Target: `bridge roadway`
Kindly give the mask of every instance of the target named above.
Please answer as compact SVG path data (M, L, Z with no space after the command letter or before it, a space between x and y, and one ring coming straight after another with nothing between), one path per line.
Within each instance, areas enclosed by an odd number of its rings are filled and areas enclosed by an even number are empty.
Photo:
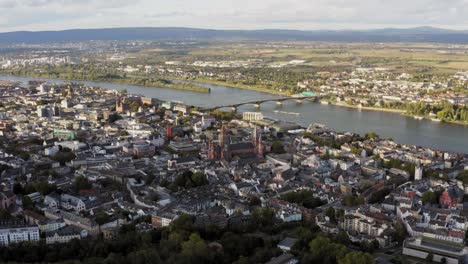
M221 105L208 108L203 108L199 110L202 111L211 111L223 108L232 108L235 112L239 106L245 105L252 104L258 107L263 103L268 102L276 102L279 104L287 100L297 100L298 102L302 102L302 100L309 99L313 99L315 100L319 98L315 96L302 96L300 97L286 97L282 98L268 99L252 101L226 105Z

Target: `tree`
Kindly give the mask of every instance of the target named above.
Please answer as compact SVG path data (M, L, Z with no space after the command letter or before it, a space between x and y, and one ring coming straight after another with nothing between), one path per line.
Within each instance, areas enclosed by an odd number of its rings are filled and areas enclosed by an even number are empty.
M402 244L404 240L405 239L407 234L406 230L404 226L401 222L397 222L395 225L395 240L400 244Z
M398 256L396 257L392 257L390 260L391 263L396 264L403 264L402 258Z
M368 203L370 204L379 203L383 202L385 198L391 191L391 189L389 188L384 188L372 193L371 197L369 199Z
M146 176L145 184L149 186L155 179L156 178L154 174L152 173L148 173L147 178Z
M340 244L334 243L328 238L320 236L310 241L309 246L314 263L334 263L335 261L345 257L347 250L345 246Z
M171 222L171 230L191 230L193 225L194 220L193 216L185 214L182 214L175 220Z
M111 219L109 215L106 213L101 211L97 214L95 219L97 224L102 225L108 223Z
M456 178L461 181L466 185L468 185L468 170L463 170L465 171L460 172L457 176Z
M194 173L191 178L192 180L195 184L195 186L200 186L205 185L209 182L208 181L206 177L203 173L197 172L198 173Z
M307 208L312 209L327 203L319 198L314 197L314 193L312 191L308 190L302 190L300 191L290 192L285 194L281 196L281 200L282 199L291 203L295 203L303 206Z
M285 153L285 151L284 147L280 141L276 141L272 144L271 149L271 151L276 154L280 154Z
M433 253L431 252L427 255L426 260L427 263L432 263L433 261Z
M208 184L208 181L206 177L203 173L197 172L198 173L193 173L190 171L185 171L177 176L174 182L175 186L183 188L188 189L201 186Z
M161 180L160 185L161 187L165 187L169 186L170 182L169 184L169 181L165 178Z
M14 194L19 195L17 194L22 194L24 190L23 191L23 186L19 183L18 182L14 184L13 189Z
M186 256L192 257L193 256L202 256L206 251L206 245L205 241L201 238L199 234L193 232L190 236L188 241L184 242L181 244L182 248L182 254Z
M108 121L109 123L113 123L118 120L122 119L122 115L121 117L118 113L114 113L110 115L109 116Z
M160 198L161 197L157 194L159 193L153 192L150 196L151 201L157 202Z
M365 201L363 197L359 196L352 195L348 195L344 197L342 202L344 205L352 207L353 206L357 206L363 204L364 204Z
M427 191L423 194L422 198L422 202L425 204L437 204L438 202L438 198L436 193L431 191Z
M150 264L151 263L160 263L160 257L157 251L153 248L146 248L148 249L143 249L130 253L127 257L127 262L125 263L135 264L146 263Z
M348 235L345 231L339 231L335 238L338 243L339 241L339 243L347 246L351 244L351 241Z
M129 136L129 132L126 130L123 130L119 131L119 136L121 137L125 137Z
M22 200L22 204L23 208L29 208L29 209L33 207L34 205L34 203L29 196L23 196Z
M326 214L327 218L328 216L331 222L336 222L335 215L335 209L332 207L328 207L326 210L325 216Z
M127 89L121 89L120 92L122 94L127 94L128 93Z
M377 241L375 240L372 241L374 242L363 241L359 243L360 249L365 252L372 253L377 249L378 249L379 245Z
M260 228L266 228L270 227L274 224L275 216L275 212L270 208L257 208L252 214L252 223L255 227Z
M0 209L0 219L7 219L11 218L11 214L6 210L4 209Z
M54 184L49 184L48 181L43 180L43 181L36 182L33 184L36 191L41 193L42 195L46 195L51 193L55 191L57 188L58 187Z
M103 264L111 264L120 263L124 263L125 258L123 257L119 254L114 253L110 253L107 257L103 262Z
M37 191L34 185L35 184L29 184L31 183L27 184L24 188L23 193L25 195L33 193Z
M374 139L379 138L379 135L374 132L370 132L366 134L365 133L365 138L368 139Z
M250 196L249 199L249 205L252 206L257 206L261 205L261 201L260 198L259 198L256 196Z
M76 191L85 190L91 189L92 185L86 177L82 176L79 176L75 178L74 186Z
M344 258L338 259L338 264L371 264L375 263L374 258L370 254L362 252L357 251L353 251L346 254Z
M76 158L76 156L73 152L65 151L65 149L61 150L63 151L59 151L55 156L54 155L51 159L55 161L60 162L61 165L65 165L66 162L70 162L72 160Z
M139 102L135 101L133 101L130 105L131 111L134 112L138 111L138 110L140 106Z
M335 213L336 218L342 220L344 218L345 214L345 213L344 209L340 209L336 210L336 215Z

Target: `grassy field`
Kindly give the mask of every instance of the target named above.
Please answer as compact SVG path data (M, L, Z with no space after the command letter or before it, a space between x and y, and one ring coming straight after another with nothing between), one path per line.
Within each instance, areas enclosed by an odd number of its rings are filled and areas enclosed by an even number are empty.
M178 60L188 63L200 60L207 61L226 61L237 60L260 59L270 63L279 63L294 60L306 60L305 65L321 67L338 65L345 66L356 66L383 67L405 71L409 73L415 73L422 69L438 74L444 74L468 70L468 45L456 45L421 43L319 43L291 42L257 43L246 43L226 44L221 42L195 46L188 48L162 48L142 51L136 54L136 60L143 59L151 62L171 60Z

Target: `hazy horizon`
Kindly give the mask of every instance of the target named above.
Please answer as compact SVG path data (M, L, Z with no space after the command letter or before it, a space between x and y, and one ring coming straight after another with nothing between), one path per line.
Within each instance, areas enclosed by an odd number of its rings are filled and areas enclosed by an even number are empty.
M107 27L85 28L75 28L55 29L24 30L4 31L0 31L0 33L26 32L56 32L74 30L82 30L105 29L109 29L142 28L185 28L189 29L210 30L225 30L229 31L230 30L234 31L239 30L245 31L268 30L287 30L310 31L328 31L326 30L335 31L370 31L374 30L395 29L408 30L406 29L429 28L445 30L464 31L468 31L468 29L454 29L432 26L420 26L416 25L411 27L387 27L365 28L360 29L356 28L330 29L328 28L306 29L277 28L269 28L247 29L241 29L233 28L235 29L212 28L205 28L185 26L126 26L118 27L120 26L112 27Z
M4 14L0 18L0 32L81 29L133 27L182 27L229 30L268 29L315 30L325 29L330 30L355 30L389 28L437 27L447 29L468 30L468 0L449 0L445 1L433 0L394 1L368 0L260 0L253 1L243 0L232 1L222 0L218 1L206 0L195 1L181 0L169 1L155 0L137 0L133 1L117 0L0 0L0 11Z

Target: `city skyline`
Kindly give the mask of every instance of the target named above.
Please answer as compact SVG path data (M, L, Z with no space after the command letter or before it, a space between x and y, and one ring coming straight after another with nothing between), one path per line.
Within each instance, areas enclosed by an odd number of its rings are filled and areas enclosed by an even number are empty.
M300 30L335 29L369 29L395 27L404 28L423 26L439 27L448 29L467 30L468 18L464 14L468 13L468 0L433 1L425 1L420 0L408 2L400 0L391 2L362 0L342 1L338 0L326 1L322 0L306 1L302 0L286 1L282 0L268 1L212 1L204 0L195 2L180 0L169 3L160 1L138 0L131 2L119 0L104 1L100 0L23 0L17 1L5 0L0 2L0 10L4 14L0 19L0 32L6 32L22 30L34 31L49 30L59 30L81 28L146 27L189 27L213 29L296 29Z

